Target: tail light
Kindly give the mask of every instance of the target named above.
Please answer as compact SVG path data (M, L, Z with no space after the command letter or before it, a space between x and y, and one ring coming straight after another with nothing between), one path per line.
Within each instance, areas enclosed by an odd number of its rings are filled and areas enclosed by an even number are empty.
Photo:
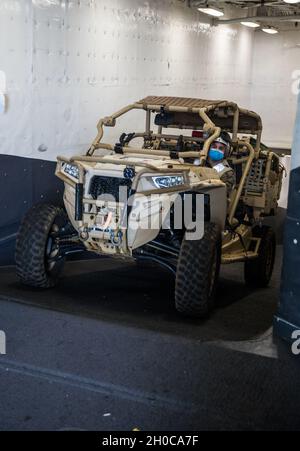
M204 138L204 134L203 131L193 131L192 133L192 137L195 138Z

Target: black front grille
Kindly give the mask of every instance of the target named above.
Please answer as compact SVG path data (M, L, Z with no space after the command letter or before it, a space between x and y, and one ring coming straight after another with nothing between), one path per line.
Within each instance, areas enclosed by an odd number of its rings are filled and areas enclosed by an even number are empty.
M96 200L101 196L104 199L109 197L107 196L113 196L116 202L123 202L127 201L129 189L131 188L132 182L130 179L112 177L98 176L94 176L91 181L90 186L89 194L92 195L93 199ZM121 200L120 198L120 187L124 187L128 189L121 192Z

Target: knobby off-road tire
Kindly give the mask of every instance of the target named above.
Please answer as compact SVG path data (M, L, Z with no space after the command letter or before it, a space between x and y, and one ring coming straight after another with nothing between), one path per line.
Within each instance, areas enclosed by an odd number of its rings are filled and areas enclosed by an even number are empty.
M16 245L16 252L15 254L17 275L22 283L29 286L40 288L49 288L53 287L57 284L59 276L64 266L64 257L55 261L51 260L58 253L59 249L53 237L67 222L67 217L63 209L52 205L44 204L40 204L31 208L25 216L22 222L17 236Z
M264 226L260 227L258 226L253 229L253 236L261 239L261 244L259 250L259 255L257 259L246 261L245 264L244 271L246 284L255 288L264 288L269 285L273 272L276 254L276 237L272 228L268 226Z
M214 307L214 303L221 261L221 234L218 226L212 223L206 223L204 236L201 240L193 241L183 240L179 257L176 276L175 297L175 304L177 311L186 316L201 318L206 317Z

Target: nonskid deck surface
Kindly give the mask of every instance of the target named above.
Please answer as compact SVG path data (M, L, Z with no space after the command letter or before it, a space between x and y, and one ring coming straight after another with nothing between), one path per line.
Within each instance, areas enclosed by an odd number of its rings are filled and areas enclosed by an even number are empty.
M130 264L107 258L80 262L67 262L60 284L53 290L40 290L22 286L18 281L13 267L0 269L0 298L35 306L100 320L104 320L131 326L203 341L214 341L218 340L233 341L250 340L265 333L272 325L273 316L277 308L280 268L280 254L271 287L266 290L252 290L245 286L243 279L243 264L223 265L217 296L217 308L209 319L204 321L184 319L176 313L173 303L174 289L174 278L165 270L158 266L146 263Z
M56 289L46 292L22 287L16 279L13 268L3 268L0 272L0 329L5 330L7 338L7 355L0 356L0 368L4 410L0 415L0 429L67 429L130 430L136 427L145 430L257 429L300 428L300 391L289 381L298 379L299 365L297 358L291 358L288 347L272 343L270 329L277 304L281 258L279 254L272 286L268 290L252 291L246 288L242 281L241 265L224 267L218 294L218 308L208 321L185 321L174 312L172 301L173 280L168 273L150 265L124 265L107 259L68 264L60 284Z

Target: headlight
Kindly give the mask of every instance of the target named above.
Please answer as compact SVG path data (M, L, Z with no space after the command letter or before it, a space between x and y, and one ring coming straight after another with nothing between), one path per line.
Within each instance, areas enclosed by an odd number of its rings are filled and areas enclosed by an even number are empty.
M67 174L76 179L79 179L79 168L76 166L72 164L66 163L63 167L63 171Z
M166 188L170 188L178 186L184 185L184 177L181 175L176 175L172 176L160 176L152 177L152 179L156 187L161 189Z

